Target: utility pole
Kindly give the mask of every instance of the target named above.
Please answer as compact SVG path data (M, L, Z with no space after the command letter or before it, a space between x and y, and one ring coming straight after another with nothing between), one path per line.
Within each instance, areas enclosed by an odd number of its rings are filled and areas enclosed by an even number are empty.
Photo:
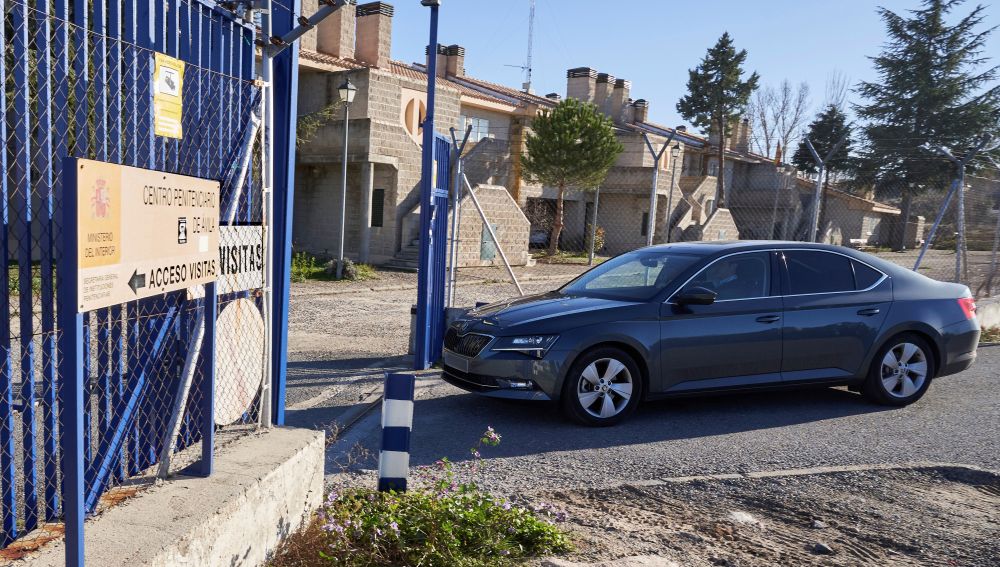
M807 147L812 155L819 168L812 207L811 235L810 242L818 242L819 230L820 211L822 199L824 175L826 172L826 165L845 143L849 135L850 129L849 125L847 131L838 141L822 160L811 141L807 137L805 140Z
M658 175L660 160L663 154L676 135L676 132L672 132L659 150L655 150L647 133L643 132L643 138L648 149L653 158L654 162L650 200L649 212L647 222L647 246L651 246L653 242L655 223L657 199L657 195ZM669 194L672 195L672 186Z

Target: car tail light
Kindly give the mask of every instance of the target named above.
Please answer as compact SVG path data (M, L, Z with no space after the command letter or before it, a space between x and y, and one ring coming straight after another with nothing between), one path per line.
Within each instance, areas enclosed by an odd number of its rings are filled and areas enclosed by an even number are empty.
M973 319L976 315L976 305L974 299L971 297L964 297L958 299L959 306L961 307L967 319Z

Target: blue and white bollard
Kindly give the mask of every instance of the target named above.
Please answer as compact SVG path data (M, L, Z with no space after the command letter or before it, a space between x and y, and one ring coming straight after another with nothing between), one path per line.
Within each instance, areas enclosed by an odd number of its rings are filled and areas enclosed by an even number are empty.
M415 375L390 373L385 378L382 412L382 434L379 458L379 472L378 491L406 491L409 461L410 434L412 427L413 405L415 386Z

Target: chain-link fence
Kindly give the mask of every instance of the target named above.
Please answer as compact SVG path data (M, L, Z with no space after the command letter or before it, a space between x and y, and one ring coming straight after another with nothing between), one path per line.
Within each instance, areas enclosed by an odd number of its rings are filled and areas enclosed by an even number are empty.
M909 182L864 170L879 166L878 156L859 158L819 179L816 170L809 174L792 165L747 152L730 152L725 163L725 187L721 191L715 149L706 144L675 144L665 149L656 168L653 153L638 139L627 139L626 148L600 188L591 190L563 189L531 185L520 176L507 141L480 142L464 159L464 169L483 206L483 213L465 203L471 199L464 193L458 226L458 271L479 274L488 279L511 281L487 225L491 225L510 263L516 268L537 263L534 274L564 272L567 266L591 266L615 255L650 244L706 240L784 240L833 244L863 250L903 266L920 272L936 279L966 283L977 297L992 296L1000 285L996 275L1000 174L990 157L981 154L970 161L961 194L951 191L960 172L942 152L933 148L916 148L903 161L936 164L937 174ZM964 221L963 254L956 254L961 217ZM505 199L493 186L501 186L511 198Z
M252 427L260 421L267 353L263 301L263 250L261 158L259 122L260 88L255 82L254 27L220 11L214 3L186 0L132 5L96 0L87 3L5 1L0 29L0 140L0 204L2 215L0 278L7 282L0 308L0 558L12 559L61 533L52 525L62 518L59 391L68 382L59 373L57 291L64 278L77 278L55 268L61 257L78 251L62 249L64 157L79 157L221 181L222 243L228 242L218 267L243 273L239 284L220 284L218 304L215 422L220 427ZM205 305L202 290L193 288L85 313L83 319L85 501L87 514L121 499L155 476L164 457L171 457L170 471L179 471L194 460L187 449L198 443L206 405L202 385L214 360L204 337ZM153 68L156 51L184 60L182 139L154 136ZM228 225L242 225L244 235Z

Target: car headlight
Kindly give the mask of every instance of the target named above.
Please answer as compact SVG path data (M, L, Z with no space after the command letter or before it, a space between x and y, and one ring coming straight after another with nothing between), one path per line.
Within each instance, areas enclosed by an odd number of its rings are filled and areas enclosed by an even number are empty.
M519 352L526 355L536 357L541 359L558 339L558 335L533 335L529 336L502 337L497 338L492 350L495 351L504 351Z

